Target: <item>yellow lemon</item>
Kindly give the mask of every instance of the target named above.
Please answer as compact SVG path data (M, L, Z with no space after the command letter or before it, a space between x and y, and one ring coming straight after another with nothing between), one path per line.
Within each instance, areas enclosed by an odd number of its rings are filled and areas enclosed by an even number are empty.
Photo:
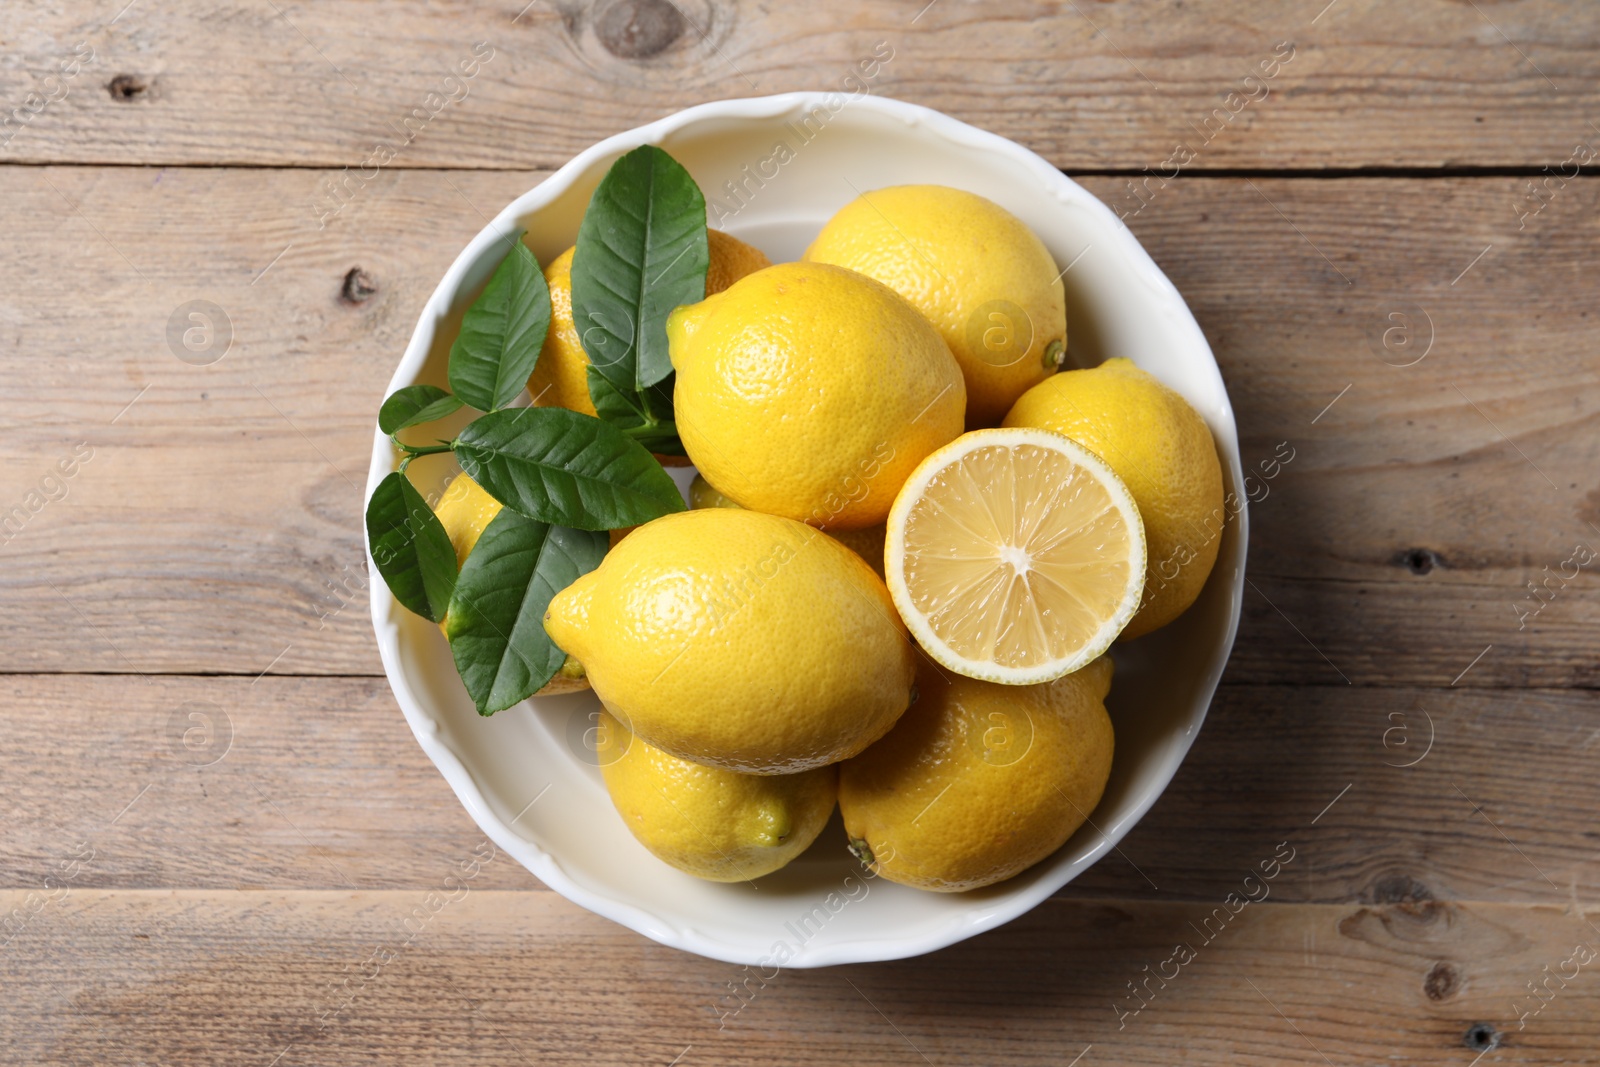
M736 282L746 276L771 265L770 260L762 251L720 231L708 229L709 264L706 279L706 295L710 296L722 292Z
M456 555L458 568L464 565L467 557L489 524L500 512L502 505L465 473L459 473L447 486L435 508L435 512L449 536Z
M1075 673L1050 682L1024 687L1002 686L924 668L919 674L919 697L892 732L861 755L840 765L839 803L853 852L884 878L906 885L943 892L970 890L1008 879L1053 853L1091 816L1110 774L1114 742L1112 725L1104 706L1114 668L1104 656Z
M940 332L961 366L967 389L966 424L972 428L995 425L1024 391L1057 371L1065 351L1067 328L1063 282L1050 252L1023 222L1000 206L975 194L934 184L884 188L862 195L843 208L825 225L805 255L805 259L848 267L885 283L918 308Z
M534 405L564 407L590 416L598 414L588 393L587 370L589 362L573 319L571 296L571 267L575 248L569 248L543 268L551 303L551 317L543 347L527 386Z
M720 508L739 509L740 505L710 484L702 475L697 473L691 482L688 494L688 502L691 509Z
M881 581L855 554L816 530L795 521L739 509L703 509L673 514L642 525L610 551L599 568L579 579L551 601L544 626L557 645L580 661L602 702L642 740L683 759L760 775L793 773L853 756L886 732L910 702L915 655Z
M855 530L830 530L829 534L861 557L882 579L884 572L885 525L880 524ZM696 474L690 485L688 497L690 507L696 509L716 507L725 508L739 508L740 506L705 480L704 475Z
M934 659L960 674L1013 685L1040 683L1072 672L1104 652L1137 610L1146 566L1145 541L1138 509L1128 490L1106 464L1082 446L1058 434L1036 429L985 429L970 432L926 459L908 479L889 516L885 551L887 584L898 610L919 643Z
M886 539L886 526L883 522L871 526L853 530L828 531L831 536L862 558L882 580L884 576L884 554Z
M882 522L902 481L923 457L960 434L966 395L960 372L947 347L925 318L890 289L855 272L820 264L788 263L760 270L700 304L675 309L668 321L669 352L676 371L675 406L678 433L690 457L709 481L744 507L833 529L854 529Z
M457 475L446 488L435 508L435 512L449 537L456 554L458 568L464 565L467 557L489 524L503 506L464 472ZM589 688L580 664L569 656L556 676L535 694L541 696L583 691ZM446 620L442 619L439 624L441 631L446 633Z
M596 748L604 780L615 808L634 837L659 859L691 875L718 882L746 881L773 872L803 852L822 831L836 803L837 770L831 765L789 775L749 775L679 759L632 736L610 713L601 712Z
M1148 541L1148 565L1142 606L1121 635L1128 640L1170 623L1196 600L1215 563L1226 518L1220 461L1207 423L1181 396L1125 358L1112 358L1094 369L1065 371L1024 394L1005 418L1006 427L1038 427L1064 434L1096 454L1119 475L1137 501Z
M571 271L574 248L569 248L543 269L551 300L551 320L541 355L528 383L528 389L535 405L563 407L589 415L596 414L588 389L587 370L589 363L573 318L571 295ZM706 281L707 295L720 292L739 279L771 264L760 250L718 230L707 230L710 258Z

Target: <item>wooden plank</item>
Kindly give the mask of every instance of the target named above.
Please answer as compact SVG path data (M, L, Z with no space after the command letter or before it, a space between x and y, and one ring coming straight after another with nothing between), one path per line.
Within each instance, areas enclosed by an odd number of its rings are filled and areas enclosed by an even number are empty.
M1134 229L1185 294L1218 355L1240 425L1242 452L1258 478L1243 626L1229 677L1338 684L1596 685L1600 676L1593 648L1600 538L1600 365L1593 357L1596 328L1583 277L1595 254L1600 183L1584 179L1535 204L1520 181L1175 184L1133 220ZM1271 475L1282 447L1295 458Z
M739 5L723 0L623 0L619 3L498 3L442 8L417 0L387 4L381 21L359 0L272 4L263 10L204 0L90 11L40 0L13 3L0 75L0 100L12 118L1 159L31 162L357 166L385 139L399 146L398 167L554 168L597 139L706 100L808 89L877 93L925 104L1019 141L1069 170L1158 168L1183 143L1197 168L1524 166L1557 163L1596 134L1589 121L1600 109L1600 16L1583 0L1473 5L1431 0L1400 6L1367 0L1285 6L1265 0L1215 6L1156 0L1110 5L1004 3Z
M83 842L94 853L74 884L107 887L201 887L244 890L272 887L390 888L432 883L484 838L416 743L382 679L202 678L75 676L14 676L3 679L7 745L0 794L13 825L0 848L0 885L40 887ZM481 885L496 888L539 887L532 875L504 858L484 871Z
M916 961L794 972L747 969L664 949L548 894L473 889L470 882L452 899L413 892L112 892L78 889L40 909L0 956L8 1003L0 1027L10 1063L360 1063L808 1064L962 1062L1056 1065L1072 1062L1261 1064L1376 1061L1462 1065L1493 1041L1496 1063L1591 1063L1600 992L1591 972L1597 937L1582 912L1527 905L1250 906L1201 933L1205 907L1118 901L1053 901L1000 930ZM1535 1000L1526 987L1547 982L1546 1002Z
M1157 805L1112 854L1064 891L1069 894L1219 899L1234 888L1260 851L1281 839L1297 843L1304 863L1273 892L1295 902L1467 900L1568 902L1593 895L1600 877L1593 864L1595 835L1586 814L1600 798L1590 767L1600 728L1600 703L1590 691L1389 689L1385 688L1223 686L1193 749Z
M420 307L451 259L490 214L541 178L533 173L384 172L324 231L305 212L324 174L307 170L12 168L0 170L0 194L15 208L0 261L0 367L9 389L0 454L0 513L33 500L41 508L1 547L0 603L29 619L28 637L0 648L0 670L377 674L361 571L360 500L374 411ZM1374 685L1595 685L1600 598L1593 561L1563 583L1576 544L1600 551L1600 436L1594 433L1600 386L1590 279L1600 181L1571 181L1530 218L1520 179L1302 181L1186 178L1160 190L1129 222L1189 300L1215 347L1239 417L1245 461L1259 469L1286 442L1293 455L1252 508L1251 583L1230 676L1234 681ZM215 301L231 319L234 346L219 363L194 367L175 357L165 334L175 311L195 298ZM1434 348L1414 367L1381 343L1395 313L1433 324ZM80 443L94 450L54 502L33 494ZM360 267L374 290L355 304L340 296L349 271ZM1109 202L1128 197L1125 179L1097 178L1086 184Z
M137 671L188 670L378 673L380 669L367 620L361 506L374 413L424 300L460 248L506 200L542 176L383 175L383 196L356 201L327 231L316 230L309 210L321 175L311 171L9 170L0 179L36 217L12 246L0 315L15 373L28 379L30 401L7 411L5 510L22 503L81 442L93 451L58 501L46 501L7 542L6 596L34 598L53 625L79 633L66 648L41 639L17 650L20 669ZM176 357L167 330L188 328L182 309L197 299L221 306L232 340L216 363L195 366ZM60 563L108 537L120 543L111 566ZM359 267L374 291L345 298L346 278ZM66 290L98 294L95 301L61 299Z
M1224 686L1191 754L1163 798L1112 854L1064 891L1068 896L1220 901L1277 841L1292 841L1302 858L1273 888L1274 899L1296 902L1394 902L1406 899L1566 902L1600 893L1591 814L1600 804L1592 757L1600 734L1600 695L1590 691L1407 690ZM153 678L23 675L2 679L0 801L9 818L0 851L0 887L39 888L82 841L94 852L74 884L84 888L404 889L430 886L482 837L413 740L381 678ZM484 871L481 886L510 889L539 887L532 875L504 859Z

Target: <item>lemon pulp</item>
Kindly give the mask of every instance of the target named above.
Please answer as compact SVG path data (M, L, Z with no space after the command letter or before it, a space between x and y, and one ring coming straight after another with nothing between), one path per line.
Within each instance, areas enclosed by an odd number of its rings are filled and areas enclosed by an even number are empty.
M908 625L931 655L959 674L1014 684L1028 684L1065 675L1103 652L1137 609L1145 575L1145 543L1141 520L1128 490L1103 462L1069 439L1045 431L1010 429L971 432L924 461L895 502L889 523L889 589Z

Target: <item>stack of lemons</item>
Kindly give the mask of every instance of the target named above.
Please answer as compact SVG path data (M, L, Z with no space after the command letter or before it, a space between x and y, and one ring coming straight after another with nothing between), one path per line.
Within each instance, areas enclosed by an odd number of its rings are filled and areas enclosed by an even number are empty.
M713 230L706 300L674 311L668 325L677 430L697 472L687 511L659 518L618 538L601 565L552 599L545 628L569 660L547 693L591 684L604 706L599 759L613 801L632 833L660 859L702 878L740 882L778 869L812 844L839 805L852 852L883 878L929 890L964 891L1008 879L1057 850L1096 807L1110 775L1114 733L1103 703L1112 684L1111 643L1165 626L1194 602L1215 561L1223 498L1220 466L1206 423L1182 398L1124 358L1086 370L1060 370L1068 340L1063 280L1048 250L1016 216L977 195L938 186L902 186L865 194L830 219L800 262L771 265L759 251ZM536 403L593 411L570 309L570 251L546 268L555 316L530 391ZM462 557L499 507L463 474L446 494L438 513Z

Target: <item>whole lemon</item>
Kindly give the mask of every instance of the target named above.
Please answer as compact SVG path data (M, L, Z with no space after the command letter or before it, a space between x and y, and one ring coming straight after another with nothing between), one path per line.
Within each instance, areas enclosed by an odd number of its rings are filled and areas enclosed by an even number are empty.
M959 362L967 388L966 422L970 429L995 425L1024 391L1057 371L1065 351L1067 325L1063 284L1052 256L1035 234L1013 214L983 197L957 189L932 185L909 185L881 189L862 195L832 216L805 254L806 260L848 267L883 282L908 300L934 324Z
M1196 600L1214 565L1226 520L1221 465L1206 421L1178 394L1125 358L1112 358L1096 368L1062 372L1024 394L1008 414L1003 425L1037 427L1061 433L1094 452L1123 480L1138 506L1147 538L1147 570L1141 607L1120 635L1122 640L1139 637L1171 622Z
M573 318L571 294L571 268L575 248L569 248L543 269L551 300L551 319L539 360L528 382L529 392L536 406L557 406L591 415L597 414L588 391L587 369L589 362ZM721 231L707 230L710 257L706 280L707 295L720 292L739 279L770 264L763 252Z
M886 540L886 528L883 523L855 530L830 530L828 534L859 555L880 577L884 577L884 552ZM705 480L704 476L697 473L691 483L688 495L689 507L696 509L717 507L724 508L739 508L740 506Z
M910 701L915 655L882 581L850 550L803 523L750 511L718 508L675 513L642 525L610 551L600 566L552 598L544 625L557 646L579 659L602 702L641 739L680 758L751 774L797 773L854 755L888 731Z
M489 524L500 512L502 505L463 471L449 483L434 509L449 537L456 554L458 568L464 565L467 557Z
M691 482L688 494L688 502L691 509L722 508L739 509L740 505L709 483L701 474L697 473Z
M720 293L742 278L772 264L762 251L728 234L708 228L707 234L708 238L709 262L705 288L708 296Z
M610 797L632 835L654 855L677 869L711 881L728 882L751 880L781 868L807 848L826 825L836 802L837 770L831 765L789 775L749 775L679 759L632 736L625 726L608 713L600 713L596 752Z
M435 512L449 537L456 554L458 568L464 565L467 557L489 524L500 512L502 505L464 472L457 475L446 488L435 508ZM556 695L586 690L590 687L577 660L569 656L556 675L534 695ZM440 619L439 628L448 636L445 619Z
M949 674L925 665L919 673L919 697L888 736L840 767L839 801L852 852L879 874L896 883L949 893L974 889L1012 877L1056 851L1087 818L1098 803L1110 773L1114 743L1112 725L1103 704L1114 671L1110 659L1103 656L1073 674L1033 686L1008 686Z
M852 271L821 264L787 263L760 270L701 303L676 309L667 322L671 357L677 373L674 398L678 433L690 458L711 483L746 508L834 529L854 529L883 522L901 484L921 459L961 433L965 391L960 371L944 342L923 316L887 287Z

